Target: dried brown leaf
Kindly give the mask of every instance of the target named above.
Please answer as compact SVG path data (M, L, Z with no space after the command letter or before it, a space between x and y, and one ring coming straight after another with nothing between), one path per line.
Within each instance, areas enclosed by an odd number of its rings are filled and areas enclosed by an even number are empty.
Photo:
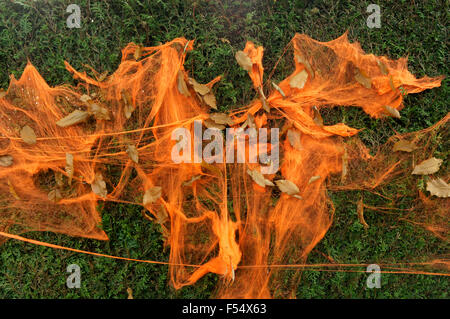
M382 74L384 75L388 75L389 73L387 66L380 60L377 60L377 63L379 67Z
M355 68L355 72L354 77L356 81L365 87L369 89L370 89L372 85L372 81L370 77L369 77L362 71L357 68Z
M48 194L48 199L53 202L55 203L61 200L62 198L62 197L61 193L59 189L53 189L55 190L51 190Z
M155 202L161 197L162 193L162 187L158 186L154 186L146 190L146 191L143 198L143 205L145 206L149 204L153 204Z
M139 45L134 52L134 58L136 61L140 59L142 55L142 51L143 47L140 45Z
M88 109L89 114L93 115L97 120L110 120L109 110L104 107L102 107L95 103L90 103Z
M134 105L133 105L131 96L129 92L123 89L121 92L122 99L124 103L124 114L127 119L129 119L135 109Z
M97 195L101 197L106 198L107 194L106 183L103 179L103 177L101 173L97 172L94 179L93 183L91 185L92 191Z
M7 181L9 188L9 190L11 194L16 200L20 200L21 199L16 192L14 187L9 179Z
M283 98L287 97L286 96L284 92L278 85L273 82L272 81L272 86L280 93Z
M54 173L55 175L55 179L57 186L62 187L63 185L62 173L60 171L55 171Z
M385 105L387 106L384 106L385 109L392 117L400 119L401 117L401 116L398 110L392 107Z
M202 177L202 175L196 175L194 176L188 181L183 182L182 185L183 186L191 186L194 182Z
M358 201L357 206L357 210L358 218L360 222L364 227L364 228L368 229L369 227L369 226L365 220L364 217L364 207L363 200L362 198Z
M411 152L417 149L418 148L414 143L404 140L400 140L393 145L393 151L396 152L398 151Z
M390 74L389 76L389 84L393 92L396 92L396 88L393 81L393 78Z
M274 184L269 180L264 177L261 172L257 170L253 170L247 169L247 174L250 175L250 176L254 182L260 186L264 187L267 186L274 186Z
M92 100L91 96L87 95L88 94L84 94L80 96L80 101L84 102L85 103L86 103L91 100Z
M298 193L299 193L299 189L296 184L292 182L289 180L278 180L274 182L276 183L276 184L280 190L280 191L289 195L294 195Z
M189 97L191 95L186 84L184 77L184 72L181 70L179 70L177 76L177 85L179 92L185 96Z
M74 158L72 154L68 153L66 153L66 163L65 170L67 174L68 178L68 184L71 185L72 177L73 179L74 170L74 166L73 162Z
M210 119L206 119L204 122L205 126L208 128L215 128L221 130L225 129L225 126L220 124L215 123L215 122Z
M213 109L217 109L216 99L213 93L209 93L203 96L203 100L207 105Z
M268 102L265 98L261 98L262 105L264 110L268 113L270 113L270 106Z
M55 123L59 126L62 127L67 127L69 126L78 124L87 120L89 116L89 113L85 111L76 110L71 113L62 119Z
M438 171L443 161L442 159L438 159L434 157L431 158L423 161L421 163L414 167L412 174L419 175L427 175L435 173Z
M235 55L235 57L238 63L242 68L248 72L251 72L253 64L251 60L245 52L241 51L237 51Z
M310 63L309 62L308 60L301 55L300 54L296 54L295 56L298 63L299 63L303 64L311 76L312 80L313 79L315 75Z
M437 179L428 181L426 189L433 195L444 198L450 197L450 185L447 184L443 179L439 178Z
M133 145L127 145L127 149L126 151L128 155L133 162L138 163L139 161L139 157L137 148Z
M303 70L298 73L290 79L289 84L292 88L295 88L302 89L306 83L308 76L308 74L304 68Z
M320 112L316 106L313 106L314 115L314 119L313 120L315 124L321 127L323 127L324 123L323 124L323 119L320 113Z
M13 163L13 157L9 155L3 155L1 156L0 157L0 166L3 167L8 167L12 165Z
M35 144L36 142L36 135L33 129L27 125L23 127L20 132L20 135L23 141L28 144Z
M320 179L321 176L319 175L315 176L313 176L309 179L308 184L309 184L319 179Z
M301 150L303 148L301 144L301 136L299 131L295 129L289 129L287 132L287 137L290 144L293 148L297 150Z
M188 79L188 83L193 87L194 91L198 93L203 96L209 93L210 93L211 89L207 86L203 84L198 83L195 79L189 77Z
M227 124L231 126L234 125L234 122L230 116L224 113L213 113L211 114L210 115L210 119L214 121L217 124Z

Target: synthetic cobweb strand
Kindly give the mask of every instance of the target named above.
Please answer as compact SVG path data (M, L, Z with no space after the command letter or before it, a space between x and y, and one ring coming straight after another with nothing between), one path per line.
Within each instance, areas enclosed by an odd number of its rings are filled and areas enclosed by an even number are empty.
M180 85L188 83L188 75L183 66L186 53L193 49L193 42L180 38L160 46L143 48L130 43L122 52L122 60L117 70L105 79L95 79L77 71L66 62L66 67L81 82L78 88L63 86L50 88L30 63L19 80L12 79L6 96L0 99L0 155L12 155L13 165L0 168L0 230L18 233L30 231L50 231L103 240L108 237L98 226L101 220L96 208L98 200L125 202L142 205L142 195L149 190L161 186L161 196L144 206L161 226L166 242L170 247L170 274L172 284L177 288L194 283L209 272L221 275L217 297L252 297L291 296L299 280L300 269L293 270L288 285L284 284L283 267L265 267L260 265L305 264L309 253L323 237L332 223L334 208L327 195L326 180L330 180L328 187L339 189L373 189L406 172L407 168L391 159L384 163L390 143L373 158L354 136L359 131L343 124L323 125L318 116L320 109L341 106L357 106L375 118L390 116L402 108L402 91L417 93L440 85L441 78L416 78L407 70L406 59L392 60L365 54L357 43L349 43L345 34L334 41L318 42L304 35L296 35L293 40L295 71L278 85L280 90L271 89L264 97L262 59L263 49L248 42L244 50L252 65L248 72L255 88L262 97L231 115L236 127L253 117L257 128L280 127L280 171L265 177L271 180L286 179L296 184L300 191L297 198L277 191L273 187L257 185L247 173L247 169L259 169L260 164L238 164L174 163L171 154L176 141L172 140L172 130L183 126L193 133L194 120L208 120L210 109L189 85L185 92ZM422 207L428 211L418 220L411 220L431 229L442 238L447 237L448 203L444 198L439 204L421 193ZM108 113L105 118L91 117L83 123L62 128L55 123L75 110L87 110L83 92L87 92L99 108ZM95 184L99 172L105 178L108 193L104 199L94 194L90 184ZM26 143L19 137L23 126L31 126L37 137L35 144ZM426 143L428 137L447 123L448 115L440 124L420 135L418 142ZM286 129L299 133L299 144L294 148L286 136ZM308 76L302 88L293 87L290 83L302 72ZM67 154L73 156L73 178L67 172ZM139 160L134 162L128 153L131 145L137 149ZM48 194L57 189L62 199L56 201ZM357 170L350 170L351 165L365 165L366 171ZM211 88L217 78L206 86ZM267 149L275 147L268 142Z

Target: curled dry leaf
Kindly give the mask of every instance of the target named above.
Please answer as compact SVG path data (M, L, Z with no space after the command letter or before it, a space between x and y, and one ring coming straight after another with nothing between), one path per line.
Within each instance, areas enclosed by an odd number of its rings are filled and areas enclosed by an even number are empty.
M48 193L48 199L53 202L55 203L61 200L62 198L62 197L61 193L59 189L54 189Z
M198 93L203 96L209 93L210 93L211 89L207 86L203 84L198 83L195 79L189 77L188 79L188 83L193 87L194 91Z
M292 129L288 129L287 133L287 137L290 144L293 148L297 150L301 150L302 149L300 132L298 130Z
M91 100L93 99L89 96L90 95L84 94L80 96L80 101L81 101L85 103L86 103Z
M62 119L55 123L59 126L62 127L67 127L69 126L78 124L87 120L89 116L89 113L85 111L76 110L71 113Z
M225 129L225 126L221 124L218 124L210 119L206 119L204 122L204 123L206 127L212 129L210 128L215 128L221 130Z
M304 68L303 70L298 73L290 79L289 84L292 88L295 88L302 89L306 83L308 76L308 74Z
M190 92L189 92L188 88L184 79L184 74L182 70L179 70L177 76L177 86L180 93L187 97L191 96Z
M258 92L260 96L260 101L261 99L263 109L268 113L270 113L270 107L263 90L262 86L259 86L258 88Z
M97 195L101 197L105 198L107 194L106 183L103 179L103 178L102 174L98 172L99 173L96 173L93 183L91 185L92 191Z
M369 226L365 220L364 217L364 207L363 200L362 198L358 201L357 206L357 210L358 218L360 222L366 229L370 227Z
M261 98L262 106L264 110L268 113L270 113L270 107L268 102L265 98Z
M427 184L426 190L430 192L431 195L436 195L434 196L445 198L450 197L450 185L447 184L443 179L439 178L437 179L428 181Z
M57 186L62 187L63 185L62 173L60 171L55 171L54 173L55 175L55 179Z
M156 222L162 226L164 231L165 226L163 224L168 220L169 216L164 206L161 205L154 213L155 213Z
M412 174L419 175L426 175L436 173L439 169L443 161L442 159L438 159L434 157L431 158L423 161L421 163L414 167Z
M127 149L126 151L128 155L133 162L138 163L139 161L138 151L136 147L133 145L127 145Z
M319 175L315 176L313 176L309 179L308 184L309 184L319 179L320 179L321 176Z
M142 51L143 47L140 45L138 46L137 47L134 53L134 58L136 61L140 59L142 55Z
M369 89L370 89L372 85L372 81L370 77L369 77L362 71L357 68L355 68L355 72L354 77L356 81L365 87Z
M298 63L299 63L303 64L311 76L312 80L313 79L315 75L310 63L309 62L308 60L301 55L300 54L296 54L295 56Z
M247 174L250 175L250 176L255 183L262 187L269 186L274 186L274 184L269 180L265 178L264 177L261 172L257 170L253 170L247 169Z
M383 107L385 108L385 109L392 117L400 119L401 117L401 116L398 110L394 108L387 105Z
M129 92L123 89L121 92L122 99L124 103L124 114L127 119L129 119L131 116L135 108L132 102L132 100L131 96Z
M251 60L245 52L241 51L237 51L235 55L236 60L241 67L248 72L251 72L253 64Z
M207 105L213 109L217 109L216 99L213 93L209 93L203 96L203 100Z
M230 116L226 114L222 113L214 113L210 114L210 119L214 121L217 124L227 124L230 126L234 125L234 122Z
M323 127L323 119L320 113L320 112L316 106L313 106L314 115L314 119L313 120L315 124L321 127Z
M299 189L296 184L292 182L289 180L279 180L275 181L276 184L280 190L280 191L289 195L296 195L299 191Z
M161 197L162 193L162 187L158 186L154 186L146 190L146 191L143 198L143 205L145 206L149 204L153 204L155 202Z
M67 174L68 178L68 184L71 185L72 177L73 179L74 170L74 166L73 162L74 158L72 154L68 153L66 153L66 163L65 170Z
M384 75L388 75L389 72L387 67L381 60L377 60L377 63L379 67L382 74Z
M404 140L400 140L393 145L393 151L396 152L398 151L411 152L417 149L418 148L414 143Z
M28 144L35 144L36 142L36 135L33 129L27 125L23 127L20 132L20 135L23 141Z
M95 103L90 103L88 109L90 114L95 116L94 117L98 120L110 120L109 110L104 107L102 107Z
M395 92L396 92L396 87L395 87L392 75L389 75L389 84L391 88L392 91Z
M188 181L183 182L182 185L185 186L191 186L194 182L202 177L202 175L196 175L194 176Z
M13 157L9 155L3 155L1 156L0 157L0 166L3 167L8 167L12 165L13 163Z
M21 199L16 192L14 187L9 179L7 181L9 188L10 193L16 200L20 200Z
M286 96L284 92L276 83L272 82L273 87L280 93L283 98L287 97Z

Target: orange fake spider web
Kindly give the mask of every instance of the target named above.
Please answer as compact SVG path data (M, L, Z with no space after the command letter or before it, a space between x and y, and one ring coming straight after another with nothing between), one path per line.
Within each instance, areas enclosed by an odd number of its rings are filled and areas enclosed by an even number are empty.
M191 85L183 66L186 54L193 49L193 42L179 38L160 46L143 48L130 43L122 52L122 60L117 70L105 79L95 79L77 71L66 62L66 67L82 83L76 88L65 86L50 87L30 63L19 80L12 78L6 95L0 99L0 155L13 161L0 166L0 232L6 238L26 239L6 232L49 231L107 241L107 235L98 226L102 220L95 206L99 200L114 201L143 205L161 225L170 251L169 267L171 282L175 288L193 284L210 271L222 276L216 293L218 297L257 298L290 293L297 285L302 267L298 267L288 284L283 283L281 270L290 265L306 265L307 256L327 232L333 220L333 205L326 190L375 189L410 169L401 164L410 160L411 154L392 153L392 144L397 138L412 140L422 149L423 160L434 151L429 144L430 135L445 129L449 115L429 129L392 138L373 157L355 136L359 131L344 124L324 125L320 118L320 109L341 106L360 107L373 118L396 116L403 106L401 89L409 93L417 93L440 85L442 77L417 79L407 70L406 59L393 60L364 53L358 44L349 42L346 34L331 42L320 42L298 33L292 40L295 71L275 88L263 87L262 48L248 42L243 52L252 61L248 73L260 97L245 107L231 113L232 127L239 127L253 119L255 127L280 127L280 170L264 178L273 181L287 179L299 188L298 197L279 192L276 187L257 185L249 175L247 170L258 170L261 164L241 163L174 163L170 155L174 144L170 134L176 128L183 127L193 131L194 120L208 121L212 111ZM420 192L418 208L425 211L412 221L421 225L448 241L448 199L434 199ZM62 128L55 123L77 110L90 112L83 122ZM24 126L29 126L37 137L28 144L21 135ZM292 85L292 80L302 72L308 76L301 89ZM143 194L160 187L161 194L143 204ZM424 264L437 265L448 273L448 260L436 259ZM105 180L107 195L92 191ZM392 266L393 271L416 271L412 262L407 269ZM287 136L288 130L298 138L296 146ZM139 160L133 160L129 150L135 148ZM73 158L73 168L66 169L69 158ZM219 78L206 85L210 90Z

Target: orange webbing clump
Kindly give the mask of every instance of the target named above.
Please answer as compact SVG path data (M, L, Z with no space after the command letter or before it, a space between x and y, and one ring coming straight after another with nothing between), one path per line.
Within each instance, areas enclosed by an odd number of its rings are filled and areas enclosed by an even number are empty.
M160 46L143 48L130 43L122 52L122 60L117 70L105 79L94 79L66 64L67 69L80 81L79 87L49 87L30 63L19 81L12 80L6 96L0 99L0 156L11 156L14 162L0 166L0 230L18 233L29 231L51 231L98 239L108 239L99 226L100 216L96 209L97 200L116 201L143 205L161 226L170 249L170 272L172 284L177 288L194 283L209 272L223 276L216 295L223 297L264 297L289 295L297 284L299 271L295 272L288 286L283 286L280 269L269 265L304 264L309 253L326 233L333 220L333 206L327 195L325 181L331 179L334 189L358 189L375 188L398 174L402 166L392 160L383 164L382 155L371 157L361 142L345 143L346 139L359 131L344 124L324 125L319 109L338 106L358 106L373 117L395 116L402 107L402 92L415 93L440 85L441 78L416 78L407 70L405 58L396 61L365 54L358 45L349 43L345 34L334 41L319 42L299 33L293 39L295 71L266 96L263 91L262 48L248 42L244 50L252 64L249 75L260 98L231 115L234 128L253 119L257 128L281 127L279 172L264 176L269 180L289 180L300 189L295 197L279 192L275 186L258 186L249 175L248 170L259 169L259 163L209 163L194 160L190 163L175 163L170 155L177 142L172 135L173 129L182 128L194 133L195 121L209 120L210 110L203 95L221 78L213 79L199 95L183 66L186 53L193 49L193 42L180 38ZM85 117L78 124L61 127L55 123L75 111ZM365 163L367 171L360 171L360 176L352 172L333 183L338 174L354 163ZM24 126L29 126L36 136L35 140L21 137ZM298 137L296 146L286 137L288 129ZM276 145L269 143L256 145L271 152ZM441 211L440 217L446 219L448 212ZM430 201L423 199L424 206L430 207ZM447 230L441 224L440 235ZM436 231L440 219L433 224ZM196 269L186 265L200 265ZM189 141L194 145L196 136Z

